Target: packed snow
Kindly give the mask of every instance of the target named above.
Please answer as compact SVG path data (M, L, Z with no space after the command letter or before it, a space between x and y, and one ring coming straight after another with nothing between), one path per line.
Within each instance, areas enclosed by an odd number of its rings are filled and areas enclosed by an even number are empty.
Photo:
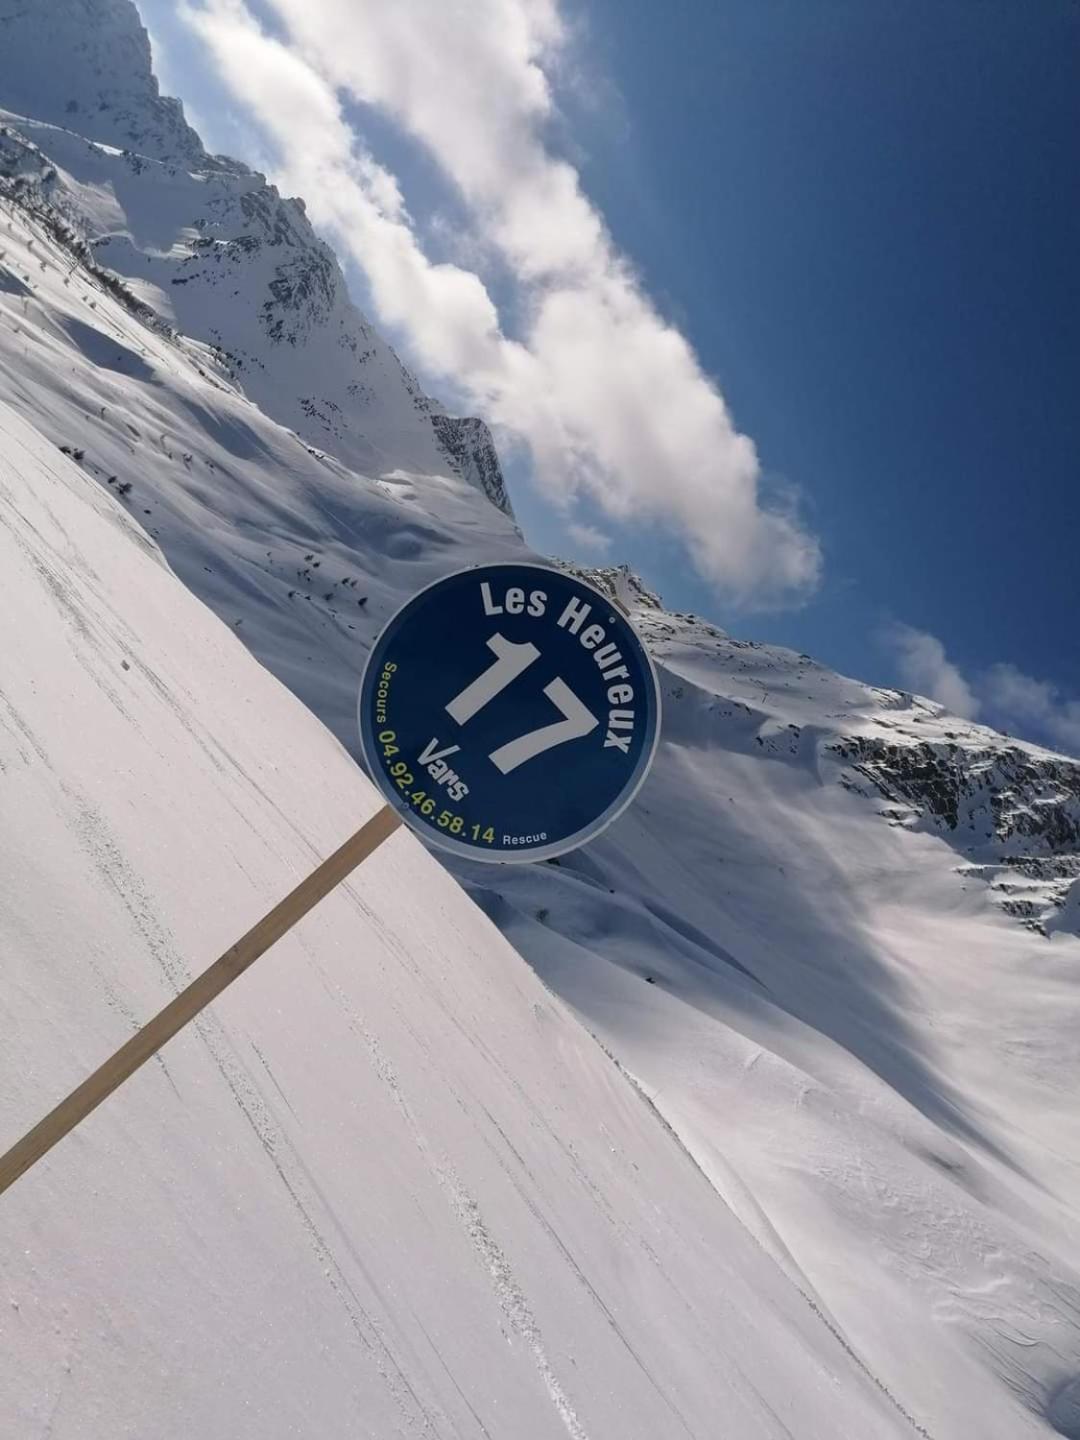
M6 1214L0 1404L19 1436L445 1434L701 1437L929 1435L944 1440L1080 1435L1080 764L951 717L926 700L839 677L805 656L737 640L695 617L671 615L632 576L596 574L631 609L661 673L665 724L654 773L627 814L582 853L532 868L452 867L465 892L410 836L400 835L345 889L0 1204ZM209 157L156 86L127 0L55 0L46 15L0 0L0 480L5 498L0 629L0 941L5 957L1 1144L27 1125L369 813L375 796L356 768L355 691L366 648L391 610L428 580L473 561L526 556L485 431L443 417L357 312L301 209L237 163ZM141 58L142 76L111 76L114 52ZM354 360L370 393L341 397Z
M1 1410L5 1434L67 1436L712 1435L719 1420L746 1435L902 1434L900 1416L817 1312L756 1244L642 1095L414 838L401 831L212 1009L3 1197ZM181 584L123 508L5 405L0 412L0 558L5 588L0 754L5 825L0 833L4 1135L13 1139L376 808L374 790L328 733Z

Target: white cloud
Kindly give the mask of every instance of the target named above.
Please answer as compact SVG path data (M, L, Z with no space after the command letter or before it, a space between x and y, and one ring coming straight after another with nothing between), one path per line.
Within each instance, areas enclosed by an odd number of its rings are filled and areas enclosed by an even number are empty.
M900 676L907 688L935 700L960 717L974 719L980 711L980 702L956 665L949 661L943 643L931 634L900 623L894 623L886 628L885 639L896 652Z
M1056 685L1030 677L1009 662L993 665L982 679L981 686L987 705L1011 727L1021 731L1033 729L1069 752L1080 756L1080 700L1070 700L1063 696Z
M1080 756L1080 700L1066 698L1055 684L1030 676L1011 663L998 663L968 679L954 662L949 660L942 642L934 635L897 622L886 627L882 637L897 656L900 676L908 688L939 702L956 715L970 719L979 718L1004 730L1034 738Z
M586 552L603 556L608 554L613 543L611 537L592 525L571 521L566 524L567 534L571 540Z
M763 500L755 445L735 429L722 397L681 334L661 318L583 191L575 168L551 152L544 138L555 111L549 76L557 69L567 33L555 0L470 0L469 5L447 5L444 0L397 0L391 5L338 0L267 0L290 35L288 47L267 36L240 0L203 0L184 9L233 94L269 134L281 155L277 183L304 195L312 218L365 270L378 319L401 335L413 359L430 377L451 381L492 422L528 442L538 482L563 506L580 495L619 520L663 522L682 538L697 570L721 592L747 605L791 602L813 590L821 567L818 543L786 506ZM366 152L341 115L340 91L378 108L425 147L457 188L481 242L499 255L516 285L523 332L509 337L483 281L465 265L433 264L423 252L395 178Z

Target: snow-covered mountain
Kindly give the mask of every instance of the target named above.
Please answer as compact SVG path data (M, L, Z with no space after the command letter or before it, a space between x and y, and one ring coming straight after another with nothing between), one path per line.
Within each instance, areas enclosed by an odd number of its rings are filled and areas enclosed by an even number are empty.
M255 971L205 1032L250 1067L238 1098L166 1055L132 1116L119 1098L48 1164L46 1189L16 1188L0 1205L30 1224L49 1262L1 1253L23 1348L7 1349L0 1403L23 1403L26 1434L1080 1437L1080 764L834 674L801 655L737 640L657 599L621 570L595 574L633 613L662 680L665 727L654 773L628 814L587 849L558 863L454 873L559 1000L539 986L432 859L408 838L296 947L336 960L331 997L310 1015L285 991L289 952ZM316 723L245 656L237 639L355 754L355 691L364 651L400 601L431 578L474 560L526 555L481 421L454 421L427 399L363 318L298 205L235 162L209 157L150 74L149 50L128 0L0 0L0 477L18 501L2 572L6 635L32 636L68 616L61 644L0 641L0 688L42 746L9 726L1 788L24 766L37 789L1 791L7 841L0 870L0 940L15 958L0 990L20 1042L0 1070L6 1136L146 1013L166 922L189 966L283 890L282 857L297 869L324 851L371 807L370 789ZM484 1386L504 1363L478 1344L474 1366L440 1342L464 1279L450 1240L444 1261L423 1247L410 1188L442 1197L491 1275L514 1367L501 1406ZM111 605L137 634L143 663L186 697L155 753L164 700L155 680L137 704L103 652L96 575L125 577ZM518 1170L509 1184L532 1217L456 1158L457 1134L440 1111L410 1129L428 1082L458 1095L482 1148L544 1177L543 1203ZM35 855L46 880L93 834L78 797L93 780L110 841L105 894L29 881ZM587 1348L595 1340L592 1304L559 1287L569 1262L611 1311L640 1384ZM117 1258L132 1184L176 1303L163 1304L150 1258L129 1282ZM356 924L379 928L410 989L371 993L362 961L342 951ZM663 1294L600 1241L574 1209L579 1187L649 1256ZM65 1263L74 1229L65 1188L97 1189L106 1239ZM549 1077L531 1069L520 1006L541 1003L559 1017ZM374 1409L358 1427L376 1371L424 1396L426 1421ZM295 1386L321 1384L355 1342L367 1365L323 1397L309 1424ZM289 1301L280 1328L263 1290L238 1300L259 1255L284 1268L276 1298ZM614 1179L596 1134L615 1133L609 1101L641 1147ZM69 1303L86 1363L54 1380ZM237 1135L267 1112L286 1136L247 1156ZM572 1179L534 1143L546 1105L563 1106L552 1126ZM491 1026L499 1030L496 1070L458 1080ZM209 1168L189 1111L208 1116L229 1157ZM390 1173L378 1202L359 1198L376 1149ZM552 1351L565 1305L589 1337ZM296 1233L243 1217L294 1205ZM382 1117L386 1062L405 1098ZM326 1329L360 1304L372 1330ZM133 1372L170 1369L164 1398ZM166 1354L173 1328L192 1358L185 1368ZM587 1140L564 1118L571 1109L598 1122ZM206 1379L199 1424L178 1419ZM138 1171L110 1169L134 1141ZM189 1317L220 1307L196 1340ZM302 1359L287 1344L310 1322Z
M644 1098L413 838L401 831L255 970L2 1200L0 1420L4 1437L259 1437L642 1437L713 1434L718 1416L747 1436L831 1435L901 1436L902 1417L804 1297L754 1243ZM179 582L124 507L6 405L0 406L0 569L5 583L0 696L0 1010L5 1038L0 1083L3 1138L37 1120L44 1102L67 1089L377 807L374 790L328 733Z
M303 200L282 198L263 178L236 161L208 156L176 100L160 97L150 63L149 41L128 0L89 0L41 5L4 0L0 8L0 93L5 107L43 124L21 123L19 135L38 143L65 181L44 179L45 192L54 209L91 242L97 260L115 273L167 324L212 346L216 360L262 409L312 444L328 449L346 464L376 475L392 469L452 470L468 477L504 509L509 508L490 434L481 420L456 420L430 399L350 301L337 261L306 220ZM37 168L33 158L8 151L7 166Z

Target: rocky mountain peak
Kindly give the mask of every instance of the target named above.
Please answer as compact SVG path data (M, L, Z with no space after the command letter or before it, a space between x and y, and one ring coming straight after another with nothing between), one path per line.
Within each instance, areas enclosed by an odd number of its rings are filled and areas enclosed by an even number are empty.
M0 0L0 89L6 108L75 131L91 140L190 168L205 168L212 163L195 131L186 122L180 101L161 95L153 71L149 37L131 0Z
M294 431L300 439L365 474L377 476L400 470L454 476L474 487L508 516L511 510L494 444L483 421L445 416L352 302L336 256L311 227L303 201L284 197L261 175L236 162L208 155L177 101L161 96L152 68L149 40L132 0L56 0L44 6L21 0L0 0L0 92L10 119L30 148L14 162L29 183L36 157L51 175L46 202L92 246L97 263L114 273L176 331L209 345L234 382L268 415Z
M623 609L628 612L639 609L649 612L663 611L663 603L659 595L650 589L638 574L627 564L611 566L586 566L560 560L559 567L571 573L577 575L613 599Z

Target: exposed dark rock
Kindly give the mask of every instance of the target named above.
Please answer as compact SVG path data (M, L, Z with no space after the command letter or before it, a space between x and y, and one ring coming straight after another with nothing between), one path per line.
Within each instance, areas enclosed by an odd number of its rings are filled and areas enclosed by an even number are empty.
M484 493L499 509L512 518L513 514L496 450L488 426L479 418L456 418L435 412L431 417L431 422L441 446L455 470Z
M910 809L883 812L892 823L909 824L918 816L942 832L969 863L965 871L989 884L1003 909L1036 929L1043 929L1080 874L1080 762L1015 745L991 746L956 731L952 740L895 743L874 735L847 736L827 748L890 802L907 801ZM848 775L848 788L862 788Z

